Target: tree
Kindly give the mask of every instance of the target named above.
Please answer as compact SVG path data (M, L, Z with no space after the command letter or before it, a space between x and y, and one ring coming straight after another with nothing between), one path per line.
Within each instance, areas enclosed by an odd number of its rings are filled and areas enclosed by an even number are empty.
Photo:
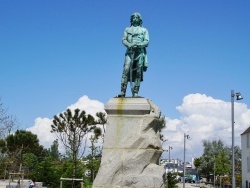
M58 160L59 158L59 152L58 148L59 146L57 138L55 141L54 139L52 146L51 144L50 153L50 157L54 160Z
M235 154L235 158L234 156L235 160L235 172L237 173L241 173L241 157L242 159L241 154L241 150L239 146L235 146L234 148ZM232 158L229 159L232 160ZM230 150L231 152L231 149Z
M35 181L39 181L43 182L43 185L52 188L58 188L58 186L60 182L60 178L63 172L63 170L61 170L62 166L62 164L57 163L53 162L51 158L49 157L45 158L45 159L38 163L34 172L32 175L32 179Z
M103 132L102 139L104 143L104 136L106 131L105 130L105 125L107 122L106 114L102 112L97 112L96 115L98 117L98 121L97 121L99 125L100 123L103 127Z
M197 175L199 175L201 163L202 163L202 159L200 158L195 158L194 161L194 165L197 172Z
M216 157L215 160L215 167L214 171L219 175L223 175L231 173L230 172L231 166L229 160L230 162L230 156L227 149L222 150Z
M164 150L163 145L167 140L162 133L162 131L166 126L166 121L165 116L161 116L159 119L156 129L158 132L159 130L160 139L162 148L162 152L160 157L159 160L159 165L161 162L161 157L163 156L163 152L168 150Z
M97 112L96 115L99 119L98 118L98 122L97 120L98 124L101 124L103 127L103 131L105 135L105 124L107 123L106 114L102 112Z
M166 187L171 188L178 188L177 184L178 182L177 178L176 180L176 175L170 172L168 172L167 175L167 184L168 186Z
M23 153L33 153L38 156L41 154L42 154L43 148L43 146L39 145L39 140L37 136L29 131L23 130L18 130L13 134L9 135L5 140L6 140L6 147L7 147L9 152L13 152L20 151Z
M91 135L90 139L91 143L91 146L89 148L91 149L91 153L88 157L90 160L90 162L88 166L91 172L91 181L93 182L96 175L98 171L100 164L100 160L98 160L99 156L101 155L101 151L100 146L96 146L95 143L97 143L97 141L100 135L102 135L102 132L100 128L98 128L94 130L94 135Z
M42 160L45 156L46 152L43 146L39 145L39 141L36 135L33 134L29 131L22 130L18 130L13 134L8 135L5 139L1 139L0 142L0 148L2 155L2 161L5 163L1 165L4 165L4 170L25 170L23 171L28 172L23 166L27 165L28 168L32 175L32 170L34 170L36 165L38 162L38 160Z
M23 155L23 165L29 168L30 171L34 170L36 167L38 163L38 159L36 155L32 153L26 153L24 154Z
M7 110L8 109L4 108L3 103L1 101L1 97L0 100L0 124L2 128L2 124L8 119Z
M211 174L223 175L228 173L228 166L230 166L230 152L227 146L226 147L222 140L218 139L220 140L212 140L214 141L204 140L203 143L204 150L203 154L200 159L201 159L200 170L201 168L201 173L207 177Z
M12 115L8 115L7 110L3 105L2 101L1 103L1 97L0 100L0 138L4 139L6 136L10 135L11 131L13 131L13 129L17 129L18 128L17 119L16 117Z
M39 141L37 137L38 136L34 134L29 131L21 130L17 130L15 133L10 135L6 137L6 139L1 140L0 143L1 152L7 154L8 158L10 158L14 164L22 166L22 164L23 154L28 153L32 153L36 155L38 157L42 157L44 148L42 148L44 147L39 145Z
M201 165L202 160L201 162L201 160L203 159L199 158L195 158L194 161L194 165L196 169L199 169Z
M85 111L80 111L79 109L75 109L73 113L70 109L68 109L64 112L54 116L53 123L51 126L52 129L51 132L55 133L62 142L66 149L67 150L72 154L73 167L73 171L72 175L74 179L76 176L76 171L78 156L80 152L80 147L81 147L83 143L83 139L86 139L86 135L91 132L96 128L95 124L97 124L93 116L89 115L90 114L87 115ZM81 155L83 155L83 154L85 150L84 149ZM71 186L74 187L74 184ZM84 145L85 149L86 145Z

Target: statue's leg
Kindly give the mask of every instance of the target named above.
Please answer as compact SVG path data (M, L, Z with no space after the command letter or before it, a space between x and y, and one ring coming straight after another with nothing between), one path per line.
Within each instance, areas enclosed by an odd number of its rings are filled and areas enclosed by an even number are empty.
M125 97L126 91L128 80L128 75L130 67L130 62L127 56L126 55L125 59L123 71L122 75L121 84L121 93L117 96L120 97Z
M125 97L127 85L126 83L121 83L121 93L117 96L120 97Z
M138 79L136 79L134 83L135 84L133 90L133 97L138 97L138 94L140 86L140 80Z
M140 88L141 77L142 75L141 66L138 66L137 69L136 76L134 84L133 95L133 97L138 97L139 88Z

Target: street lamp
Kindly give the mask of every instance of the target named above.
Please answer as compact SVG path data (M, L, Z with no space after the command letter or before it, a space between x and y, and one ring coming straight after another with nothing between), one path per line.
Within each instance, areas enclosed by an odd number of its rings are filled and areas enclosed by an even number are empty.
M163 135L160 135L160 139L162 143L161 144L161 145L163 149L163 144L167 141L168 141L166 138L165 140ZM162 153L160 157L159 158L159 166L161 163L161 158L164 151L168 152L167 151L169 150L166 150L162 149Z
M242 97L240 92L234 93L234 90L231 90L231 110L232 126L232 188L235 188L235 166L234 151L234 122L235 124L234 119L234 98L236 95L236 100L241 100L244 98Z
M161 165L161 159L163 155L163 152L168 152L168 150L166 150L162 149L162 154L160 158L159 159L159 165Z
M183 169L183 188L185 188L185 176L186 164L185 157L186 143L186 139L189 139L190 137L188 134L187 136L185 132L184 135L184 158L183 162L184 160Z
M168 172L170 172L170 159L171 161L170 156L170 150L174 149L170 146L169 145L168 153L169 151L169 155L168 166Z

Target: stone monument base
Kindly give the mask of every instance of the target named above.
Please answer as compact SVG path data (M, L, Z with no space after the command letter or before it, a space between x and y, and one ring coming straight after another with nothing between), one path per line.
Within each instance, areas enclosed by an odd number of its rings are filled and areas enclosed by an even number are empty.
M108 115L107 120L107 127L104 141L101 165L97 175L93 184L93 188L141 188L145 187L150 188L165 188L165 171L163 167L158 165L162 151L159 133L159 127L160 109L149 100L142 98L113 98L105 105L105 109Z

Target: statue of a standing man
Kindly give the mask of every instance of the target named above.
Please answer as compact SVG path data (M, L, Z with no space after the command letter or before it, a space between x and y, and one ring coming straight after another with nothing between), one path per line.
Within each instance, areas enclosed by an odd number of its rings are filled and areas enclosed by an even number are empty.
M131 15L130 21L131 25L125 29L124 34L122 40L122 42L127 48L125 55L125 58L123 72L121 82L121 93L117 96L120 97L125 97L127 85L128 82L130 82L131 91L133 97L138 97L138 94L140 86L140 82L143 81L143 74L147 69L148 65L147 64L147 60L146 47L148 46L149 42L149 36L148 31L146 28L142 27L142 18L140 14L139 13L135 13Z

